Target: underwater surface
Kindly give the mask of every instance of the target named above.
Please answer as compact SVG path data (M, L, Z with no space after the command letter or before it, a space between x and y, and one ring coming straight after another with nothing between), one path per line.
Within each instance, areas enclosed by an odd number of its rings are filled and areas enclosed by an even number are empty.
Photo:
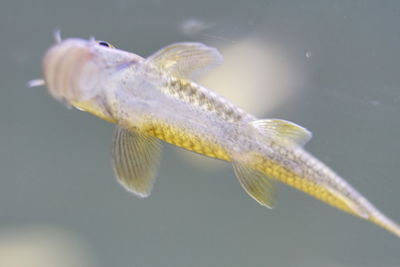
M27 81L41 77L41 58L53 41L53 30L60 29L63 38L76 37L106 40L119 48L145 56L172 42L195 41L217 47L225 57L225 64L198 82L230 99L234 103L260 118L278 118L292 121L309 129L314 134L306 149L323 161L351 184L383 212L394 220L400 223L400 175L399 171L400 131L400 1L210 1L137 1L131 0L99 1L7 1L0 2L0 28L1 32L0 69L1 86L0 109L0 266L146 266L341 266L400 266L400 239L371 223L340 211L283 184L279 185L276 207L272 210L260 206L243 191L229 164L198 156L166 144L153 192L149 198L140 199L127 192L114 178L111 162L111 139L114 126L87 113L67 108L50 97L45 87L26 88Z

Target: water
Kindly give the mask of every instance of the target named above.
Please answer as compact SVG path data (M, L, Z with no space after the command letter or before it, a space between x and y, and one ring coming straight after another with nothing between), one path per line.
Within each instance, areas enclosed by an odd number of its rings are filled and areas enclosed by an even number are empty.
M55 28L60 28L64 37L88 37L92 35L122 48L146 56L168 43L183 41L201 41L218 47L226 53L252 40L271 64L240 68L245 80L258 72L266 79L255 87L267 90L242 88L242 99L258 103L233 101L255 111L259 117L276 117L291 120L310 129L315 136L306 147L343 176L378 207L396 221L400 221L399 195L400 105L400 56L398 49L400 42L400 4L395 1L192 1L85 1L43 1L4 1L0 3L1 58L0 139L0 258L9 257L16 261L34 250L45 262L48 254L60 256L57 260L78 262L64 246L82 246L79 266L355 266L400 266L400 240L374 225L341 212L286 186L280 186L277 207L271 211L260 206L243 192L228 164L192 159L171 146L165 145L164 156L152 196L147 199L138 199L123 190L113 178L109 153L113 126L82 112L67 109L49 97L44 88L25 88L26 81L41 76L40 61L43 53L53 41L51 34ZM40 255L30 232L57 238L41 247ZM181 31L184 23L194 19L200 23L194 32ZM218 89L233 100L238 88ZM227 76L218 75L225 87L230 72Z

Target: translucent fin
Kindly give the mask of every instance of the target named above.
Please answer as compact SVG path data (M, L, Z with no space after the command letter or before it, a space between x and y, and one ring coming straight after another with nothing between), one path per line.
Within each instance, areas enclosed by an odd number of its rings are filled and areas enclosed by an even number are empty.
M251 122L252 125L263 132L267 133L271 136L275 136L282 139L283 142L288 141L298 145L303 146L312 138L312 133L303 127L291 122L285 120L275 119L262 119L264 120L259 120Z
M53 33L54 40L56 43L60 43L62 42L61 31L59 29L55 29Z
M254 199L260 204L267 207L272 209L274 207L275 191L275 186L274 181L265 176L264 174L256 170L247 167L245 163L233 160L233 165L234 171L239 181L246 192Z
M36 87L43 86L45 85L45 81L42 79L34 79L27 82L27 87L31 88L32 87Z
M159 161L161 152L161 145L160 140L150 136L136 132L126 130L117 126L114 134L112 151L113 165L115 174L119 182L129 191L140 197L146 197L150 195L155 180L155 176Z
M382 227L388 231L394 234L399 237L400 237L400 226L380 212L376 210L369 219L369 220L378 225Z
M147 58L146 62L150 62L155 65L180 77L192 78L205 73L208 71L221 64L223 59L222 56L216 48L209 47L201 43L194 43L189 42L185 43L176 43L163 48Z

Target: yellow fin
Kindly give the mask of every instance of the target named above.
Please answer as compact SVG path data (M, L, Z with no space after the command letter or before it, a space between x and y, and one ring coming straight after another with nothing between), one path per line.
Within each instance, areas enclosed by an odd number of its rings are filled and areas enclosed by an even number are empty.
M161 152L161 145L160 140L145 134L124 129L117 126L114 134L113 141L112 155L114 171L118 181L129 191L140 197L146 197L150 195L154 183Z
M289 121L277 119L265 119L261 120L258 120L251 122L252 125L261 131L266 133L270 136L274 137L278 137L283 143L288 141L294 143L298 145L303 146L312 138L312 133L303 127Z
M267 207L271 209L274 207L275 199L275 182L267 177L262 173L247 166L246 162L232 160L232 161L235 174L239 181L242 186L247 193L260 204Z
M193 77L204 73L221 64L223 59L222 56L216 48L209 47L201 43L189 42L182 43L175 43L161 49L146 59L146 62L153 64L162 69L170 72L179 77Z

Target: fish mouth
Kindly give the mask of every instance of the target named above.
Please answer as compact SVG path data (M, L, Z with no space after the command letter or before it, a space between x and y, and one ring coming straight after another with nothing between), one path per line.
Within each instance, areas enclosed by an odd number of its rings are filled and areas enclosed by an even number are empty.
M82 101L87 100L93 96L93 92L98 82L98 75L95 75L98 68L94 61L95 54L91 48L92 46L90 41L79 39L67 39L63 41L59 38L55 45L48 50L43 60L43 70L45 83L51 95L55 98L63 102L69 103L75 101Z

